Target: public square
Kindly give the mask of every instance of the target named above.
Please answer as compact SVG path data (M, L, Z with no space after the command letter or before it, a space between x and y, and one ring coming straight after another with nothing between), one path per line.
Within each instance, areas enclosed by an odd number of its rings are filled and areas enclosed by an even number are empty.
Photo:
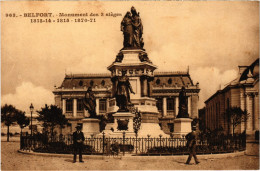
M157 158L151 157L148 161L146 156L143 160L131 158L131 160L127 160L127 158L120 159L120 157L106 157L103 159L87 159L87 156L83 157L85 162L83 163L72 163L73 159L73 155L71 155L71 158L63 157L56 157L42 156L23 154L18 152L19 146L19 140L16 138L12 138L10 142L6 142L5 137L2 137L1 148L1 169L4 170L259 170L259 155L258 151L259 143L247 143L247 150L246 155L234 157L230 157L218 159L201 159L199 164L195 166L193 158L190 165L185 165L186 157L175 158L169 157L165 157L158 156ZM200 155L198 157L200 160Z

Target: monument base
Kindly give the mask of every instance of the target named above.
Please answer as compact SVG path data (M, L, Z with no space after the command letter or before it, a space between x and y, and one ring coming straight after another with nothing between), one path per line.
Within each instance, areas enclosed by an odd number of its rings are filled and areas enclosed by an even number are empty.
M188 118L176 118L174 121L174 132L173 134L174 138L180 138L184 137L184 136L192 131L191 126L192 119Z
M114 114L113 115L114 119L114 123L108 123L106 126L105 130L103 132L106 134L104 135L112 138L121 138L123 137L123 133L125 133L125 137L134 137L135 135L133 127L133 119L135 115L129 112L118 112ZM97 136L101 136L103 134L101 133Z
M84 118L86 119L82 119L82 132L83 132L85 137L91 137L89 136L94 135L95 137L95 135L100 133L100 128L99 124L100 120L99 119L91 118Z
M147 138L148 136L152 138L156 137L156 138L161 136L165 138L166 137L170 137L169 135L164 133L161 129L161 128L158 123L141 123L141 126L139 131L138 132L138 137Z

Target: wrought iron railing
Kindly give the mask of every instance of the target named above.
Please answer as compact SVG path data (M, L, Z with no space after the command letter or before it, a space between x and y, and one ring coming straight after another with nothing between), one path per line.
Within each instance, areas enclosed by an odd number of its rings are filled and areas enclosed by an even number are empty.
M96 137L92 136L86 139L84 143L84 147L83 154L100 154L107 155L122 152L124 156L125 153L130 153L138 155L174 155L187 154L188 150L186 146L186 138L161 137L163 136L155 137L150 137L149 135L146 137L125 137L124 133L121 138L114 138L108 137L104 134L100 137ZM49 136L41 134L37 134L32 136L28 135L25 136L21 136L20 145L20 150L31 150L37 152L62 153L73 153L73 140L72 135ZM246 146L245 136L241 134L242 135L230 136L226 136L222 135L211 138L201 138L197 140L197 154L223 153L229 152L240 151L245 150Z

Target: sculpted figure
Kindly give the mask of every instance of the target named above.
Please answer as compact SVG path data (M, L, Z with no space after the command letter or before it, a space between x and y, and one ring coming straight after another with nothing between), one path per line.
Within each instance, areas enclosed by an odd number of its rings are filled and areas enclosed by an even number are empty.
M122 76L118 78L117 83L118 81L117 85L115 95L117 105L119 108L118 112L119 111L126 112L128 111L127 106L131 104L130 97L130 92L134 94L135 94L133 90L132 89L131 85L129 81L129 79L126 75L126 71L122 71Z
M124 37L124 46L125 48L130 47L132 47L133 43L133 27L132 23L131 14L130 12L127 12L123 19L121 23L121 31L123 31Z
M137 13L135 8L133 6L131 9L132 17L132 19L134 31L133 35L134 35L133 43L133 47L143 48L143 41L142 37L143 31L143 27L140 16L139 17L139 13Z
M143 32L143 27L139 13L137 13L135 8L133 6L131 9L131 13L129 12L127 12L123 19L121 23L121 31L123 31L124 37L124 48L143 48L143 44L144 45L142 36Z
M96 118L96 110L95 112L96 104L96 100L94 94L93 90L92 92L92 87L89 87L86 93L85 94L85 100L84 98L83 103L86 109L90 114L90 118Z
M183 86L180 93L179 94L179 111L177 117L178 118L189 118L188 109L188 97L186 96L185 87Z

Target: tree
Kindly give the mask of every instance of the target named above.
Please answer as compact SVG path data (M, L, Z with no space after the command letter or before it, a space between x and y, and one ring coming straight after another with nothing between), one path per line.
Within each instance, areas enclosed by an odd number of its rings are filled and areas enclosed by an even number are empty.
M61 109L54 105L52 105L48 106L47 103L44 108L41 109L41 111L37 111L39 115L37 118L38 121L43 122L43 126L47 131L47 128L50 128L51 130L51 138L53 138L54 134L54 130L55 126L59 125L61 129L68 121L62 113L62 109Z
M68 119L64 116L66 115L62 115L62 111L61 114L58 115L58 124L60 127L61 133L62 135L62 129L65 127L63 126L68 124Z
M232 129L233 136L234 134L235 128L243 122L246 122L248 118L249 114L248 114L247 110L243 110L239 107L232 107L228 109L227 109L225 113L225 114L227 117L228 123L232 125L233 127L233 131Z
M5 124L7 127L7 140L9 143L9 127L13 124L15 123L16 119L16 115L18 111L13 105L9 105L5 104L5 105L1 107L1 122Z
M30 121L30 119L25 116L25 112L19 111L17 111L16 116L17 124L20 126L21 130L21 136L22 134L22 129L27 126L29 125Z

